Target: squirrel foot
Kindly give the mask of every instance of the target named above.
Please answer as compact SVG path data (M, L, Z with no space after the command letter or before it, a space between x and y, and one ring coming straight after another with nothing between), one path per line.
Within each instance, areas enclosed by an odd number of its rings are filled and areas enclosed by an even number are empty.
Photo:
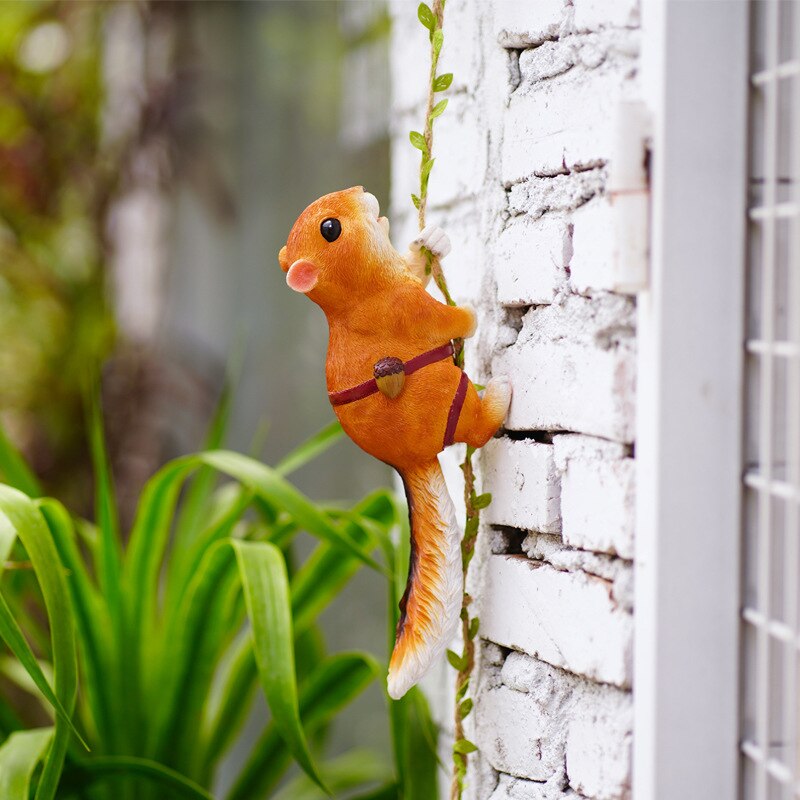
M420 233L409 245L409 249L413 252L419 252L422 247L428 248L435 257L442 259L451 251L451 242L444 230L434 225L427 225Z

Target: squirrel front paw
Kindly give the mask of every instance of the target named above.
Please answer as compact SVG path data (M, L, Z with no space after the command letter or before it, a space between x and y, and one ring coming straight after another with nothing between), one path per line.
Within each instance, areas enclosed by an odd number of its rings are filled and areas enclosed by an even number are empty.
M472 324L468 331L464 334L463 338L471 338L475 333L477 329L477 312L472 304L466 303L461 306L461 308L468 312L472 318Z
M432 254L438 258L443 258L451 251L451 244L448 235L440 228L434 225L427 225L420 233L409 245L409 249L413 252L419 252L423 246L432 252Z

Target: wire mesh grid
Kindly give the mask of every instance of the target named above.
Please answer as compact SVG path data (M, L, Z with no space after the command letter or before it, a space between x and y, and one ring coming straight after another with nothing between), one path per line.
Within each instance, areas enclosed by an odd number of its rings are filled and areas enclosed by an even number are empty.
M741 800L795 800L800 797L800 658L800 319L800 0L751 0L750 49L750 134L745 371L745 449L743 535L742 628Z

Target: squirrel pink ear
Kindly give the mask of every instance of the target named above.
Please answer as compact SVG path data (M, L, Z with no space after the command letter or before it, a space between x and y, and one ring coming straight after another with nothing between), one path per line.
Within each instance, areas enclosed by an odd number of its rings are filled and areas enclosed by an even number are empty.
M289 267L286 278L287 285L295 291L302 293L306 293L312 290L318 281L319 274L319 270L312 262L302 259L296 261Z

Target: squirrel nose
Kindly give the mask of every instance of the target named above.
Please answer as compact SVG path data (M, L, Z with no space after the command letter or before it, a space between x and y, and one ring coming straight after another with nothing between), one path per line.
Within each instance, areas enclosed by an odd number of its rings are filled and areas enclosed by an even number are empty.
M373 217L378 218L380 211L380 207L377 199L372 193L365 192L362 198L366 209Z

